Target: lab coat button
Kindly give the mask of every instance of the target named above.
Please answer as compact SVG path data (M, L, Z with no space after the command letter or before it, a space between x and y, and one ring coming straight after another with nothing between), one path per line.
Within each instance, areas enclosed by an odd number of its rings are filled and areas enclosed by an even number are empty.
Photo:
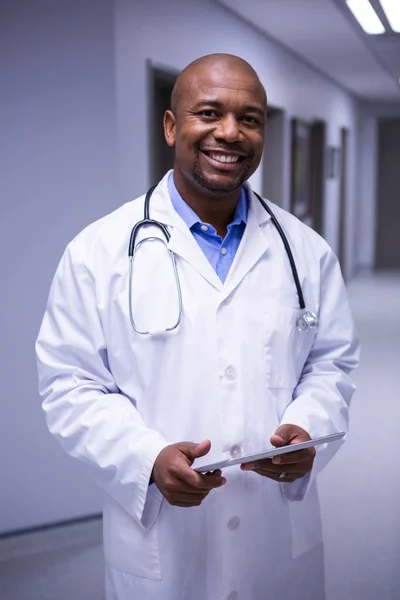
M236 372L233 366L228 366L225 371L225 376L228 381L234 381L236 378Z
M228 595L228 600L238 600L238 595L237 591L234 591L230 592L229 597Z
M233 445L230 450L230 454L232 458L236 458L241 456L241 448L237 445Z
M230 531L234 531L235 530L239 527L240 523L240 519L237 517L233 517L229 520L228 525L228 527Z

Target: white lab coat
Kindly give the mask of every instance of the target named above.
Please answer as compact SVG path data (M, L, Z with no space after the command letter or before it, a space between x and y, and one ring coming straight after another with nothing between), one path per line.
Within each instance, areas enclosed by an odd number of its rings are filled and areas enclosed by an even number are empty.
M334 454L340 443L319 447L312 474L294 483L278 483L234 467L224 471L228 484L211 492L200 507L187 509L170 506L154 484L148 485L153 464L160 451L171 442L212 440L209 461L268 448L270 436L281 423L297 424L315 437L347 429L348 406L355 387L348 375L358 362L358 344L337 259L323 239L285 211L272 205L292 248L307 306L319 315L319 333L297 331L298 298L284 247L270 217L252 194L246 230L226 281L223 285L186 226L173 209L167 190L167 173L151 199L151 217L168 225L171 235L168 245L175 255L182 289L183 314L180 326L168 335L140 336L130 326L128 304L128 242L132 226L142 218L144 196L127 204L83 230L67 247L52 284L49 300L37 343L39 385L49 428L69 454L82 460L104 491L104 542L107 600L300 600L322 600L324 593L321 528L315 477ZM138 325L157 329L173 323L177 311L175 282L165 248L157 242L148 242L138 250L133 279L133 312ZM153 227L146 235L162 236Z

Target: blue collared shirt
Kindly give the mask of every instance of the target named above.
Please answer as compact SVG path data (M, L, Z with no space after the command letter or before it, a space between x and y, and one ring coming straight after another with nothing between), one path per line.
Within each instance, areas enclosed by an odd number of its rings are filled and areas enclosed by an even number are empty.
M203 223L192 209L181 197L174 183L172 171L168 180L168 188L170 196L174 209L186 224L190 230L200 247L219 277L222 282L225 282L227 276L237 251L245 229L247 221L247 214L248 206L246 192L243 186L241 193L234 215L233 220L228 226L225 238L220 237L215 228L211 225L207 223Z

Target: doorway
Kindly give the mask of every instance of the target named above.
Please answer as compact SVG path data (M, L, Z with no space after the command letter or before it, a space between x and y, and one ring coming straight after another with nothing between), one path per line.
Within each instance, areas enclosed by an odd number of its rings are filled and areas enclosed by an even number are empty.
M150 150L150 181L152 186L160 181L167 171L173 168L174 156L174 148L169 147L166 142L164 134L163 121L165 111L170 109L170 103L172 91L179 73L173 71L158 67L148 62L148 71L149 91L148 95L150 108L149 112Z
M340 196L339 209L340 213L339 218L339 231L338 258L340 263L343 276L347 276L346 251L346 214L347 196L346 192L347 188L347 167L348 141L349 133L347 128L341 128L340 134L341 138L341 149L340 154L341 158L340 163Z
M375 266L377 270L400 268L400 237L399 233L400 215L400 204L399 200L400 180L399 158L400 154L400 118L383 120L379 121L378 164L377 209Z
M282 207L284 202L284 138L285 114L282 109L272 107L268 107L267 111L266 132L262 166L262 196Z
M323 236L324 226L324 202L325 180L325 151L326 129L326 123L320 119L312 123L311 128L310 163L310 191L312 211L312 226L315 231Z
M291 125L291 212L303 222L314 229L322 235L324 224L324 211L325 169L325 149L326 125L324 121L317 120L310 122L293 118Z

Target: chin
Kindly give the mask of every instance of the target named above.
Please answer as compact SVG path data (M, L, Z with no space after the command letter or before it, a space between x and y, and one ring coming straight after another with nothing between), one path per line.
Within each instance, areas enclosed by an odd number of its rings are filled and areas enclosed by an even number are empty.
M224 177L217 177L208 176L205 173L194 170L193 173L193 178L198 185L210 192L222 194L226 194L234 192L241 188L247 179L244 175L231 179Z

